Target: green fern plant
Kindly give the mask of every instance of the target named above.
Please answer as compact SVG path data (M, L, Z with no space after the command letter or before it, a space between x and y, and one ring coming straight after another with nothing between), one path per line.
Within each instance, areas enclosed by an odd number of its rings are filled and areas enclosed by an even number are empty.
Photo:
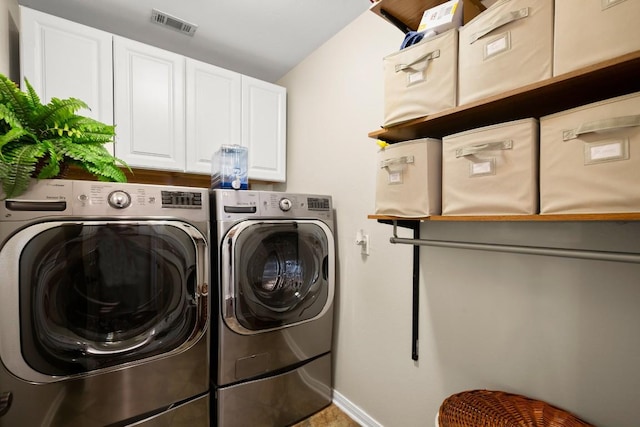
M78 110L89 107L82 101L74 98L61 100L53 97L48 104L42 104L38 96L29 82L25 78L26 92L21 91L17 85L7 77L0 73L0 177L3 193L0 199L16 197L26 191L32 178L43 179L54 178L60 174L61 166L76 165L93 175L100 181L126 182L126 176L119 166L129 169L123 161L111 155L103 144L113 141L115 134L114 126L107 125L93 119L75 114Z

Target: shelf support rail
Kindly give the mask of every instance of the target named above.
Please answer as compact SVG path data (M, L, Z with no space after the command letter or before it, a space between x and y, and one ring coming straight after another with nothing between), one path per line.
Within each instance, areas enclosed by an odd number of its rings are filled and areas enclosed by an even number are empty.
M631 263L640 263L640 253L632 253L605 251L599 251L575 249L523 246L519 245L510 245L487 243L478 243L440 240L402 238L397 236L397 223L393 220L393 237L389 238L392 244L406 244L418 246L426 246L487 251L523 254L562 257L592 260L609 261Z
M402 238L397 236L398 221L393 219L393 235L390 239L390 243L414 245L412 271L412 291L412 360L417 361L419 357L418 352L419 296L419 275L420 259L419 246L427 246L474 250L480 250L498 252L571 258L632 263L640 263L640 253L631 253L607 251L599 251L576 249L556 248L480 243L424 239L419 238L420 234L420 220L410 225L413 231L414 238Z

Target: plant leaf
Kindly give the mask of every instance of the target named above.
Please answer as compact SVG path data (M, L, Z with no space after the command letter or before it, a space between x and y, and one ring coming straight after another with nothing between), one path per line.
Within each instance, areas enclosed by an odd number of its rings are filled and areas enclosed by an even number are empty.
M38 144L25 145L17 144L12 144L13 148L11 151L5 152L5 167L2 179L2 187L6 198L14 197L24 192L29 186L31 175L34 171L37 158L43 154L42 146Z
M11 128L23 128L19 120L13 111L9 109L6 105L0 103L0 120L2 120Z
M101 181L127 182L126 174L114 164L104 164L97 166L90 163L83 163L79 166L94 175Z
M17 84L4 75L0 74L0 98L4 105L10 105L16 117L23 123L28 123L33 109L29 104L27 97L19 88Z
M32 118L32 126L40 130L44 133L47 131L51 131L55 128L57 123L62 128L66 122L75 116L76 111L83 108L88 108L87 104L80 100L72 98L61 100L57 98L52 98L49 103L43 106L37 110Z
M34 111L36 110L42 105L39 97L30 83L26 77L24 79L27 90L27 100Z
M47 151L48 155L46 163L42 168L38 174L37 179L46 179L53 178L60 174L60 159L57 154L54 148L50 147Z
M6 133L4 135L0 135L0 149L9 143L17 140L26 135L29 135L29 132L22 128L15 128L10 130ZM0 150L0 155L2 152Z

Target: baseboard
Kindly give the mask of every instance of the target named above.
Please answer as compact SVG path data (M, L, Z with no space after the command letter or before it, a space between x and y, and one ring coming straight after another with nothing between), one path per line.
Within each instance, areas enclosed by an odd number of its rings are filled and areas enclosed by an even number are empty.
M333 403L355 421L364 427L383 427L383 426L344 396L334 389L333 392Z

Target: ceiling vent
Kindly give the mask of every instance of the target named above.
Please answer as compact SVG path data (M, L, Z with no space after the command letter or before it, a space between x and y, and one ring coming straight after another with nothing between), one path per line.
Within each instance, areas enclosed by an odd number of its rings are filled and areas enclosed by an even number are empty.
M154 23L165 26L190 36L193 36L197 28L197 25L185 21L161 11L153 8L151 19Z

